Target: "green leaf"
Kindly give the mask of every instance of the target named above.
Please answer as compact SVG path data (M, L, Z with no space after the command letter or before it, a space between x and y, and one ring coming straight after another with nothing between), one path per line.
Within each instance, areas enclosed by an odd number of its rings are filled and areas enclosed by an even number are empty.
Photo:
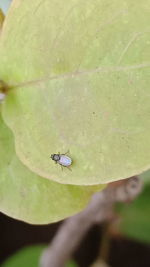
M132 203L119 205L120 212L119 213L121 217L121 221L119 225L119 229L123 234L128 236L129 237L137 240L142 242L146 242L150 243L150 185L147 185L141 195Z
M31 246L23 248L18 251L13 255L6 260L1 266L2 267L28 267L26 266L33 267L39 267L40 257L45 247L44 245L34 245L36 246ZM66 267L77 267L77 264L73 261L71 261L66 264Z
M8 258L1 266L2 267L28 267L26 266L33 267L38 267L39 265L40 257L45 247L44 245L38 245L34 246L31 246L23 248L18 251L13 255Z
M146 184L150 184L150 170L149 170L145 172L140 175L140 177L144 182Z
M66 262L66 267L78 267L77 263L71 260L71 262L70 260L67 264Z
M137 1L103 0L90 0L85 2L81 0L68 0L62 1L54 0L41 2L41 0L26 1L14 0L4 26L0 47L0 75L4 81L13 86L9 93L3 106L3 118L14 134L17 154L23 163L33 171L40 175L61 183L83 185L89 185L109 182L128 177L142 172L150 167L150 106L149 102L150 62L150 30L149 26L150 20L148 6L150 0ZM51 153L65 153L68 149L73 160L72 173L66 170L62 171L49 157Z
M5 125L0 116L0 153L1 157L0 164L0 211L12 217L29 223L36 224L44 224L53 222L61 220L76 213L80 211L87 205L92 194L97 191L101 190L105 187L104 185L96 186L79 186L65 185L50 181L33 173L19 161L15 154L13 142L13 137L11 132Z

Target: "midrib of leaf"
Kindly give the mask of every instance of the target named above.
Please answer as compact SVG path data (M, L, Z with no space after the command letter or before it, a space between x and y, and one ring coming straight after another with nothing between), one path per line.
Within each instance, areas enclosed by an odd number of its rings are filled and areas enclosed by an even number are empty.
M104 73L121 72L125 71L141 69L150 67L150 62L142 62L144 63L134 65L122 66L103 67L101 67L89 70L85 70L76 72L65 73L65 74L53 76L47 77L41 78L43 79L38 79L16 84L9 86L12 90L12 88L25 87L33 85L38 85L45 82L52 80L58 80L64 78L74 78L74 77L90 75L97 73Z

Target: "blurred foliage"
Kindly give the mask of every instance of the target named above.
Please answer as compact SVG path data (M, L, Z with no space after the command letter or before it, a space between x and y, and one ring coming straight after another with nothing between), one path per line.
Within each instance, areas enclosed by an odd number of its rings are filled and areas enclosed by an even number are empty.
M38 246L34 246L26 247L18 251L7 259L2 265L2 267L27 267L27 266L31 267L35 267L39 266L39 260L42 252L45 247L44 245L36 245Z
M144 184L150 184L150 170L149 170L145 172L143 172L140 176L140 178L143 180Z
M37 246L32 246L26 247L18 251L7 259L1 266L2 267L28 267L26 266L33 267L38 267L39 265L40 257L42 253L44 248L45 248L45 245L35 245ZM66 264L66 267L75 267L79 266L73 261L71 261Z
M130 238L135 239L138 241L143 242L150 243L150 184L146 184L144 189L142 193L131 203L122 204L118 204L117 207L119 213L120 219L120 221L118 225L120 232Z

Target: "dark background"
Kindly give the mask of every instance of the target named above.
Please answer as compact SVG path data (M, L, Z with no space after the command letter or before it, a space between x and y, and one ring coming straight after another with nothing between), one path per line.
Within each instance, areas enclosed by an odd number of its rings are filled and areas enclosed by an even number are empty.
M0 265L7 257L11 255L19 249L23 248L25 246L37 244L46 244L52 239L55 234L61 223L62 222L48 225L41 226L31 225L8 217L1 213L0 214ZM115 237L111 238L110 244L109 259L109 263L111 267L150 267L150 245L146 245L120 237ZM102 229L102 226L94 226L88 233L85 237L80 246L74 254L74 257L81 267L88 267L97 257L100 245Z

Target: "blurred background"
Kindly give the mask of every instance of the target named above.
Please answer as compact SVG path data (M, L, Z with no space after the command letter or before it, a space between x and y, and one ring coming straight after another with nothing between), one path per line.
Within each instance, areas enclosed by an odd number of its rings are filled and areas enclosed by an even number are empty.
M66 266L95 267L109 267L107 266L116 267L150 267L150 170L141 175L141 179L143 179L144 185L144 189L141 195L131 203L116 205L116 212L118 219L112 224L95 225L87 234L76 251L73 256L74 261ZM0 266L5 267L16 267L25 266L34 267L38 266L39 257L43 249L52 239L62 222L43 226L31 225L8 217L0 212ZM0 7L6 16L11 0L0 0ZM101 263L93 265L99 255L107 262L107 264Z

